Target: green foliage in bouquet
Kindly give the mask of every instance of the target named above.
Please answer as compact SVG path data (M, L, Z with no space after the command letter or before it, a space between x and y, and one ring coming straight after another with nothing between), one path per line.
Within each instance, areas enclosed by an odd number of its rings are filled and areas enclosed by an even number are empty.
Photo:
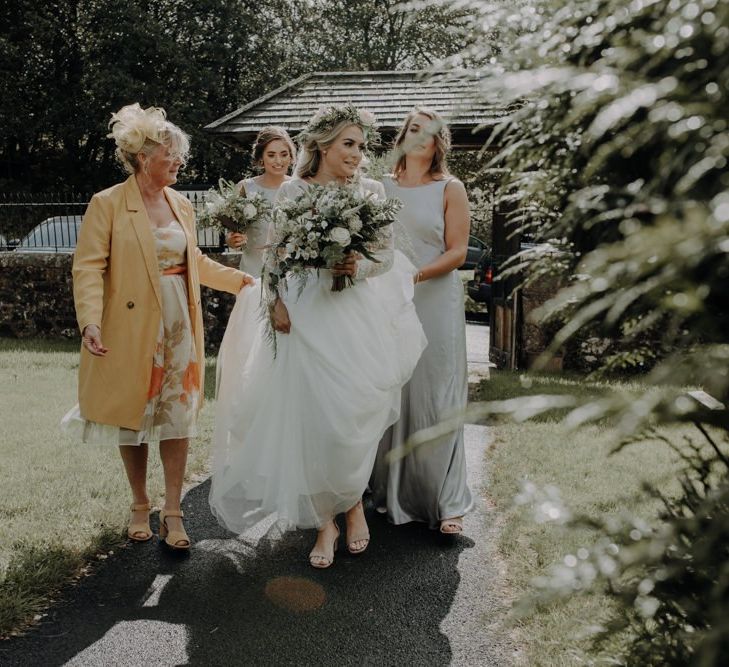
M352 252L377 263L376 251L385 248L391 240L391 226L402 203L395 199L379 200L373 193L363 194L358 183L341 186L335 183L325 185L312 184L293 199L281 201L274 211L272 237L264 252L262 286L266 293L266 303L271 306L282 290L288 290L290 278L297 280L301 292L311 274L311 269L326 269L340 263ZM332 291L340 291L353 284L352 278L343 276L333 276ZM275 332L270 328L269 333L275 348Z
M203 211L198 217L198 225L203 228L214 228L223 233L233 232L244 233L253 223L266 223L270 220L273 206L261 193L255 193L248 195L235 184L224 179L220 179L218 190L211 190L206 193Z
M373 195L362 194L356 184L343 186L335 184L320 185L314 184L292 200L282 202L275 210L273 237L264 254L264 282L272 295L280 288L287 289L288 275L292 275L304 283L310 274L309 269L330 268L343 261L348 254L357 253L372 261L379 261L372 253L386 245L401 202L394 199L379 200ZM332 291L341 291L347 284L334 278Z

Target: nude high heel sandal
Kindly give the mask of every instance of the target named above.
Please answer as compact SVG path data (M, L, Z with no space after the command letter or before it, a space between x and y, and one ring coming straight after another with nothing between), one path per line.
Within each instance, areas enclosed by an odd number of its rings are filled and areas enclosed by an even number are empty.
M334 561L334 554L337 550L340 533L339 527L335 523L336 531L336 535L332 542L332 550L328 553L312 550L309 555L309 561L311 566L318 569L325 569L330 567Z
M355 555L363 553L367 548L369 544L370 538L369 530L366 525L366 519L365 521L365 529L353 534L347 533L347 546L349 553ZM361 499L352 509L359 508L363 512L364 512Z
M190 548L191 542L186 532L177 530L170 530L165 522L168 517L176 517L183 518L185 514L181 511L169 511L161 510L159 514L159 535L170 548L177 550L186 550Z
M130 522L127 532L128 538L136 542L144 542L150 540L153 535L149 522L148 516L146 522ZM133 512L150 511L152 506L148 503L143 503L141 504L131 504L130 509Z

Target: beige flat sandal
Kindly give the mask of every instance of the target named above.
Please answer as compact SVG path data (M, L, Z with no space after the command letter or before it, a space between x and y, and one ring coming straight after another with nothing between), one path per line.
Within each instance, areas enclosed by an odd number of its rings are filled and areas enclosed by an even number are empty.
M166 520L169 517L176 517L183 518L185 514L181 511L169 511L161 510L159 514L159 535L170 548L177 550L186 550L190 548L191 544L190 539L185 531L171 530L167 527Z
M145 542L151 539L153 535L148 519L144 522L134 522L129 524L127 534L129 539L136 542ZM150 511L152 506L148 503L143 503L141 504L131 504L129 509L133 512Z

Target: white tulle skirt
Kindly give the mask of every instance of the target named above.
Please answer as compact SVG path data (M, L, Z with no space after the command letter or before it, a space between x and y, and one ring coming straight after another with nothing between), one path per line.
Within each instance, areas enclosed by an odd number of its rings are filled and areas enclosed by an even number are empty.
M218 391L213 448L213 470L210 505L220 524L237 533L274 512L286 527L318 527L338 513L348 510L360 499L368 483L381 435L399 417L401 388L410 377L427 342L412 302L414 268L402 254L396 252L394 268L381 276L361 281L341 292L332 292L330 272L313 273L300 295L294 285L284 297L292 324L290 334L278 334L276 358L260 317L260 290L242 289L232 312L218 357Z

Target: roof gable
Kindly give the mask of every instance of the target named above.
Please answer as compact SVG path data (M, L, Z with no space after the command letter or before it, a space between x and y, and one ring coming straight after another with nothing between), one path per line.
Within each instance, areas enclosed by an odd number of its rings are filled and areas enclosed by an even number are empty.
M486 104L477 95L478 83L473 75L448 73L429 75L422 71L388 71L384 72L321 72L306 74L206 126L207 131L237 142L249 143L261 128L267 125L280 125L292 133L298 132L321 106L351 103L374 114L383 133L390 134L397 130L406 114L415 106L427 106L439 112L454 131L464 130L470 133L476 127L493 125L506 114L503 106Z

